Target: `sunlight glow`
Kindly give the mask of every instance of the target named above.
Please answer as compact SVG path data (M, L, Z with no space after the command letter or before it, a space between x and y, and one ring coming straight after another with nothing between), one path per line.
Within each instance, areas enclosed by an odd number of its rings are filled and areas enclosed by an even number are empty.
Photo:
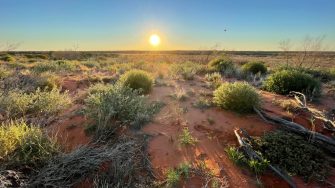
M153 34L152 36L151 34L149 41L152 46L158 46L160 43L160 38L157 34Z

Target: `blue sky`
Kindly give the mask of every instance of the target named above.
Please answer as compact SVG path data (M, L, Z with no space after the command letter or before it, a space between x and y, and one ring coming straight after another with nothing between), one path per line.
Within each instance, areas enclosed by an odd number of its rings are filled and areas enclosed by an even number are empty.
M167 1L149 0L55 0L0 0L0 44L21 42L18 50L61 50L73 48L77 44L80 50L150 50L154 48L148 43L148 39L151 34L156 33L161 37L161 45L155 49L164 50L199 50L208 49L218 44L220 48L231 50L278 50L279 41L287 39L298 42L306 36L317 36L326 35L325 43L330 45L332 51L335 43L335 0L329 0L211 0L171 0Z

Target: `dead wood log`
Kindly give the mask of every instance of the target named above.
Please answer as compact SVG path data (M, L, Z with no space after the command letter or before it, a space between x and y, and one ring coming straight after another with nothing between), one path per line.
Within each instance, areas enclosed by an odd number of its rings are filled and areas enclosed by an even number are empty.
M317 132L311 131L307 129L301 125L294 122L288 121L279 117L273 116L270 115L261 110L254 108L256 112L261 118L267 122L272 124L281 126L284 129L302 136L309 139L310 142L315 144L323 148L332 153L335 153L335 140L331 138Z
M319 119L320 120L324 123L323 125L324 129L330 130L331 131L335 131L335 123L327 118L325 114L322 112L318 110L313 108L309 108L306 101L306 97L303 93L292 91L291 90L290 95L294 96L294 97L298 104L300 108L301 109L306 111L310 113L315 119Z
M235 129L234 132L236 136L238 141L241 148L246 154L250 159L255 159L259 161L261 161L263 160L252 148L245 140L247 140L250 142L254 142L254 140L249 136L245 130L241 129ZM290 187L295 188L296 188L296 186L292 179L281 171L281 170L277 168L270 164L268 165L269 169L271 170L277 175L288 183ZM243 138L239 135L238 130L242 131L240 132L247 138Z

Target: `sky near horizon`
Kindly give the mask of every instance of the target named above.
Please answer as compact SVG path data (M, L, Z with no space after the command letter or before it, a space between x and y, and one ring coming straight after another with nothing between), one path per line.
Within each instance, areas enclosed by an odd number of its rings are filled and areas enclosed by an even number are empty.
M299 42L306 36L326 36L324 41L330 50L334 50L335 38L335 0L171 0L167 1L149 0L27 0L0 0L0 50L7 43L20 43L18 50L63 50L76 48L80 50L201 50L212 49L216 44L219 49L232 50L279 50L279 41L289 39L293 42ZM154 48L148 42L150 35L155 33L161 37L161 44Z

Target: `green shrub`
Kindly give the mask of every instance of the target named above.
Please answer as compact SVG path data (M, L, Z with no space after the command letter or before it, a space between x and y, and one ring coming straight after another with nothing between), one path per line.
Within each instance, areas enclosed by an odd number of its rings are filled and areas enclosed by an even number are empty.
M258 108L260 105L260 97L255 88L245 82L237 82L233 83L226 83L222 84L219 88L215 90L213 96L214 94L213 102L218 106L225 109L234 111L240 113L245 113L252 112L254 107Z
M144 71L140 70L132 70L127 72L121 76L119 82L124 86L131 87L129 88L135 89L139 89L145 94L149 93L151 91L153 83L153 79L151 75L148 73Z
M6 165L12 165L16 166L21 165L29 165L36 166L40 165L45 162L53 156L59 151L59 148L54 140L48 137L43 133L41 128L32 125L28 126L25 122L13 121L6 124L2 124L0 127L0 161L4 161Z
M30 111L41 115L51 115L56 114L67 108L71 103L71 99L68 93L67 92L61 93L59 89L55 88L51 90L50 91L37 89L37 91L36 92L31 94L32 101L30 105Z
M245 73L250 73L255 74L259 73L264 74L267 72L267 68L264 63L264 62L255 61L253 62L249 62L243 65L242 67L242 71Z
M0 66L0 80L4 79L11 75L12 73L12 72L8 70L3 67Z
M9 54L6 54L0 58L2 61L9 62L15 62L16 61L15 57Z
M10 118L13 118L25 116L27 114L34 114L37 116L46 115L52 115L57 113L65 109L71 103L71 99L67 93L60 93L60 89L53 89L49 91L37 89L35 92L28 94L23 92L19 90L12 90L5 94L0 94L0 108L6 111Z
M49 58L50 57L46 54L26 54L25 56L28 58L32 59L33 58L40 59L44 59L44 60Z
M246 160L246 159L243 153L239 151L236 147L231 147L233 146L226 148L225 150L228 155L229 159L231 159L235 164L239 164L239 165L243 164Z
M100 64L96 61L85 61L81 62L81 64L89 68L93 68L94 67L99 68L100 66Z
M287 94L291 91L301 92L306 94L309 96L316 96L320 95L321 90L320 83L321 82L316 79L314 79L311 75L301 72L294 70L283 70L276 72L266 79L264 83L264 89L273 92L280 94Z
M320 68L322 67L317 68L295 67L297 66L280 66L277 70L277 71L286 70L297 71L306 73L311 75L315 78L323 82L328 82L334 80L335 80L335 68Z
M325 179L329 171L329 160L323 151L317 147L308 142L303 138L297 135L291 133L280 131L276 131L268 133L261 137L260 146L263 156L273 164L278 166L286 170L290 173L302 176L305 180L309 180L314 178L321 181Z
M11 117L19 117L23 116L27 113L30 108L30 104L32 103L32 99L30 95L23 92L19 90L12 90L7 93L0 93L0 108L4 110Z
M36 85L37 85L38 88L44 89L48 89L50 90L55 89L60 87L61 83L59 76L56 75L52 73L48 72L43 72L42 74L38 76Z
M197 139L192 136L188 128L186 127L184 127L181 134L179 136L180 143L186 145L194 145L197 141Z
M167 172L166 177L166 181L168 186L170 187L174 187L179 183L180 179L180 174L177 170L171 169L170 168Z
M146 123L151 120L152 115L156 112L159 107L155 104L151 104L147 102L146 98L140 94L138 90L134 90L128 87L123 87L118 84L107 88L95 90L92 94L91 93L85 101L86 105L85 110L85 114L91 119L95 120L96 127L99 135L99 131L106 132L106 130L112 130L115 128L115 124L112 124L111 121L116 120L120 121L123 124L127 124L134 128L138 128Z
M106 92L114 87L114 86L110 84L98 83L96 84L95 84L89 87L88 90L88 94L93 94L102 93Z
M235 66L234 65L233 61L229 57L225 56L218 58L210 61L208 65L210 69L214 71L221 72L221 73L228 69L230 69Z
M222 78L220 73L216 72L212 73L209 73L205 75L205 79L208 81L209 85L210 88L214 88L215 89L221 85L221 82Z

